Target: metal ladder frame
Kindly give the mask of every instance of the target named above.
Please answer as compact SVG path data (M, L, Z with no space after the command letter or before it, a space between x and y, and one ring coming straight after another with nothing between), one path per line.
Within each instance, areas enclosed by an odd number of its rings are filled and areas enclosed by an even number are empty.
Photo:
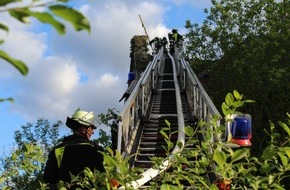
M139 80L131 94L125 103L123 110L120 113L118 117L118 143L117 150L121 152L123 157L129 156L133 146L140 123L146 114L152 93L152 91L156 89L157 80L160 73L160 62L163 56L163 46L154 56L152 61L148 65ZM178 130L179 128L178 140L184 145L185 138L184 129L184 121L180 97L180 90L177 78L178 76L182 84L182 89L186 92L188 101L193 114L200 120L208 122L216 115L220 116L218 111L207 94L194 72L182 56L180 49L177 47L173 57L169 54L168 54L172 61L174 73L174 80L176 91L176 97L178 116ZM174 159L174 154L178 154L184 148L176 146L169 157L165 159L159 169L150 168L141 174L141 178L135 181L131 182L131 186L136 189L143 185L162 172L172 163L172 159ZM219 137L212 136L212 141ZM221 123L217 123L218 127ZM205 127L203 130L207 130Z

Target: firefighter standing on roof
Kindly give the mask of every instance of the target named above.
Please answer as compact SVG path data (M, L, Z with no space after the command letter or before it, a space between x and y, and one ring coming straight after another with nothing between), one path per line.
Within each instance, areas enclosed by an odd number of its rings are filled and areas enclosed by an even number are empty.
M67 117L66 125L73 131L73 134L64 138L61 143L54 148L49 154L48 160L45 167L44 174L43 178L44 182L50 184L50 189L56 189L56 184L61 180L65 182L71 182L70 173L76 176L76 175L80 174L87 166L93 173L95 169L101 171L99 172L104 172L103 161L103 155L98 151L102 151L103 149L91 141L90 139L96 128L95 121L95 116L93 112L82 111L78 109L71 117Z

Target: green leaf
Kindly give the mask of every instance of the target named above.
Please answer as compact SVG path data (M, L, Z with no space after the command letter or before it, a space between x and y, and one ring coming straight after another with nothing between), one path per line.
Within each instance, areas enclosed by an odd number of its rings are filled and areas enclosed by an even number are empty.
M228 93L225 98L225 103L229 106L231 106L233 104L234 100L234 98L232 94L230 93Z
M222 106L222 111L224 115L230 115L231 114L230 110L225 102L223 102L221 108Z
M4 30L8 33L9 32L9 28L5 25L1 23L0 24L0 29Z
M186 135L190 137L193 136L194 132L192 127L185 127L185 131L184 131Z
M19 2L22 0L1 0L0 2L0 6L4 6L10 3Z
M236 108L240 107L244 105L244 102L242 101L235 101L234 103L233 101L233 106Z
M262 154L262 158L266 159L264 160L270 159L274 156L276 152L275 147L270 145L271 146L268 146L264 149Z
M168 149L174 148L172 147L176 144L172 143L174 142L168 141L167 142Z
M280 146L279 151L284 152L285 152L285 153L288 157L290 160L290 147L281 147Z
M222 168L223 168L225 163L226 163L226 156L224 152L220 151L215 151L214 154L213 158L216 163Z
M168 127L170 127L171 124L170 123L166 118L165 121L165 122ZM169 131L169 128L168 129Z
M243 100L244 103L255 103L257 101L251 100Z
M53 6L49 6L49 8L56 16L60 17L65 20L71 23L77 31L84 30L88 30L86 31L90 32L90 26L89 22L83 15L83 14L69 7L61 5L51 5Z
M208 190L219 190L219 189L215 184L211 184L210 189Z
M161 130L165 132L165 131L169 131L171 130L167 127L163 127Z
M285 155L280 152L277 153L280 158L282 163L284 167L287 167L288 165L289 160Z
M280 121L278 121L278 123L287 133L290 138L290 130L288 126L284 123Z
M29 11L30 15L38 19L40 22L49 24L55 28L60 35L65 34L65 28L64 24L63 24L55 19L51 14L45 12L43 13L37 12L33 12Z
M160 190L170 190L170 186L167 184L163 184L162 183L161 188Z
M166 184L162 184L160 190L180 190L180 188L178 186Z
M263 163L261 167L259 169L260 172L262 173L269 174L267 173L271 172L271 166L266 162L264 163Z
M234 90L233 93L234 97L238 100L242 99L241 98L241 97L238 91Z
M179 142L178 140L177 145L180 149L183 148L184 144L180 141Z
M109 147L106 147L106 149L109 153L112 157L114 155L114 151Z
M169 137L165 132L161 130L160 132L165 139L169 139Z
M10 9L9 12L11 16L15 18L21 22L25 23L26 24L30 22L29 17L31 15L29 15L27 10L29 10L25 8L23 9L17 8L19 9Z
M110 166L117 167L118 166L118 162L117 164L116 160L114 160L114 158L104 153L102 153L104 157L104 163L108 165L106 166Z
M83 171L86 177L90 178L88 179L93 179L93 177L94 173L91 171L89 167L85 167Z
M11 57L5 52L1 50L0 51L0 57L5 60L12 64L14 67L20 71L22 75L27 75L28 73L28 68L25 64L25 63L19 60L17 60Z
M231 156L231 162L233 163L245 157L246 157L246 156L249 152L249 150L247 149L239 149L235 151Z

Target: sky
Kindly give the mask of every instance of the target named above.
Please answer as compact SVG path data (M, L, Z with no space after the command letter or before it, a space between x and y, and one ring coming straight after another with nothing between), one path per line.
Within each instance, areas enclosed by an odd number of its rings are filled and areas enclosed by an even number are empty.
M25 62L29 68L28 76L23 76L13 67L0 58L0 98L14 97L14 103L8 102L0 102L0 151L13 148L14 138L14 132L29 122L35 124L38 118L48 119L52 124L58 120L65 122L67 116L71 116L77 108L95 112L95 114L106 113L108 109L114 108L121 111L125 102L118 102L127 88L127 80L130 63L130 40L135 35L145 35L139 16L140 15L143 21L150 39L166 36L174 27L182 34L186 34L185 24L186 20L201 24L205 17L204 8L210 8L210 0L107 0L103 1L97 0L72 0L71 6L80 11L87 17L91 25L91 34L85 31L77 32L68 24L66 24L67 30L66 34L61 36L50 26L31 20L30 24L24 24L14 19L5 12L0 12L0 22L8 26L10 30L8 34L0 30L0 39L4 39L5 43L0 45L0 49L5 51L12 56ZM61 126L60 133L69 133L70 131L67 127ZM33 0L24 0L28 2Z

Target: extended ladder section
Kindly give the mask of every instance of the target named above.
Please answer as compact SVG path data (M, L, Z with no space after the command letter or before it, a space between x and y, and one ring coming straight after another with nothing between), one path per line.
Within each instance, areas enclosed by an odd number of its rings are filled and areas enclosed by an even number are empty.
M190 125L195 122L193 118L201 119L205 121L209 121L213 115L220 115L212 103L189 65L180 55L180 49L176 48L174 56L164 52L161 48L142 74L142 77L134 84L135 86L125 103L124 108L119 116L118 137L118 149L122 154L123 157L134 155L130 163L132 167L144 168L144 172L138 180L131 182L131 186L135 189L146 187L151 179L156 177L165 170L169 169L175 158L175 154L179 154L183 147L186 141L184 130L185 125ZM160 157L164 159L158 167L153 167L151 157ZM171 142L175 144L172 148L166 149L167 145L165 139L164 132ZM159 132L165 128L163 134Z

